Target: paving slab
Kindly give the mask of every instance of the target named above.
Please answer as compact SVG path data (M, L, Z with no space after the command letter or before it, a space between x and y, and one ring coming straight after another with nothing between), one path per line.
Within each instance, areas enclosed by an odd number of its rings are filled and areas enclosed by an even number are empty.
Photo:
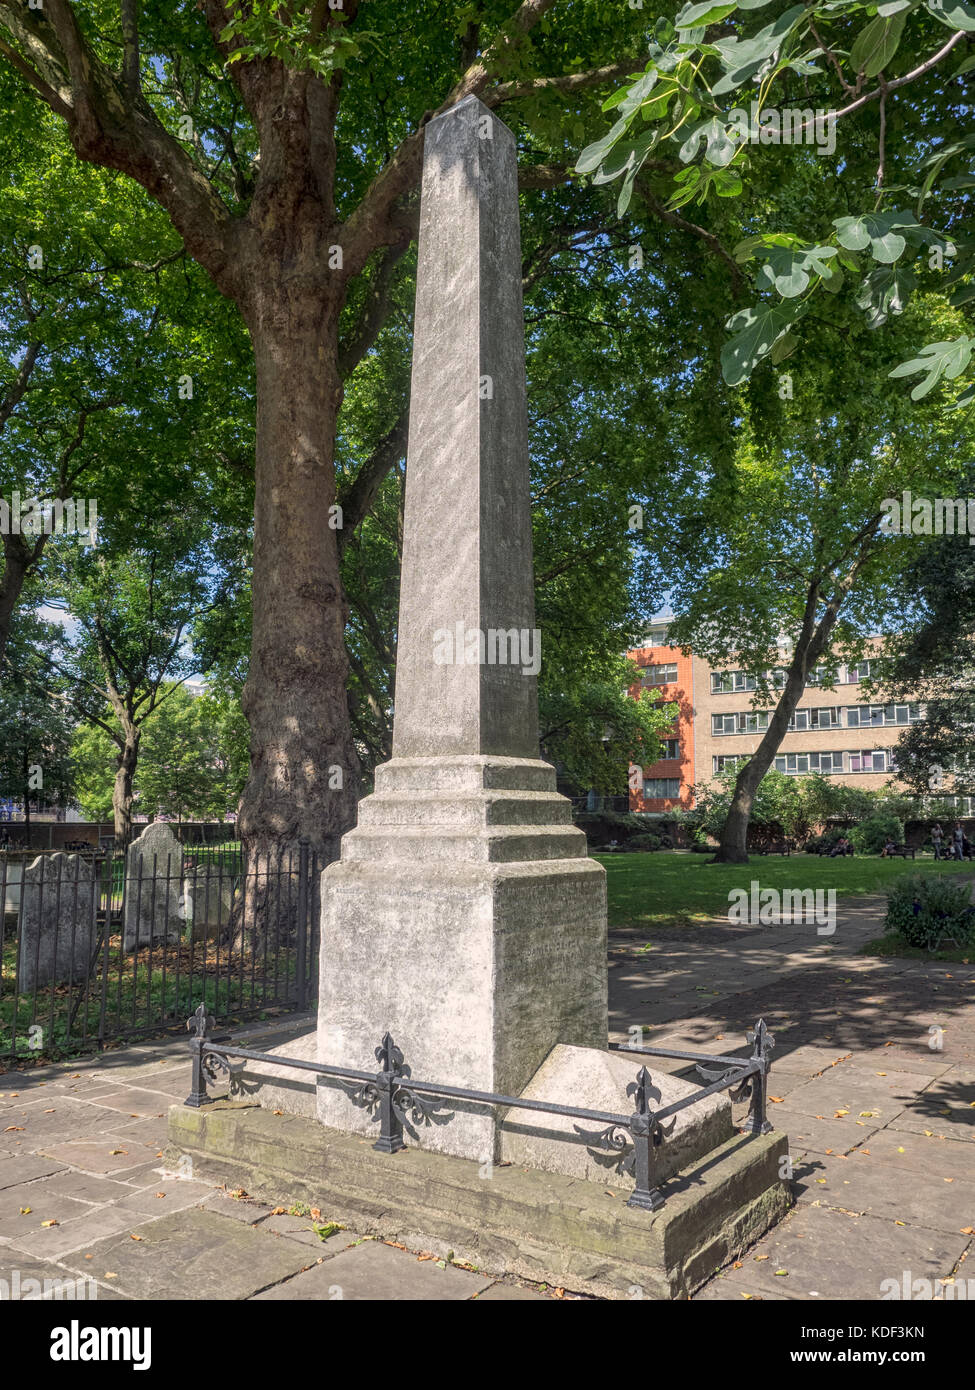
M89 1263L94 1273L112 1271L117 1275L117 1289L135 1298L205 1301L246 1298L298 1271L309 1262L309 1251L302 1245L252 1228L214 1212L195 1207L138 1227L138 1242L121 1232L85 1248L94 1257L90 1263L79 1258L78 1252L65 1256L62 1262L79 1270Z
M825 1075L808 1081L788 1093L788 1109L809 1116L874 1120L887 1123L916 1100L922 1088L930 1084L929 1079L916 1073L889 1073L887 1077L869 1076L835 1068Z
M66 1297L74 1301L106 1301L119 1297L109 1289L88 1276L82 1276L50 1261L40 1260L9 1247L0 1247L0 1301L60 1301Z
M218 1191L213 1193L200 1204L202 1209L214 1212L247 1225L255 1225L271 1214L272 1208L257 1202L233 1198L223 1192Z
M0 1157L0 1190L54 1174L64 1169L66 1165L56 1158L35 1156L30 1154L18 1154L7 1158Z
M97 1242L120 1231L135 1232L139 1226L145 1223L145 1218L129 1212L124 1212L113 1206L85 1209L86 1214L47 1229L34 1230L28 1234L11 1238L10 1246L36 1256L60 1260L71 1252L93 1250ZM125 1239L131 1240L131 1235L126 1235Z
M809 1202L950 1233L975 1229L975 1182L953 1178L929 1177L915 1173L906 1182L904 1171L887 1163L869 1146L847 1156L837 1155L817 1159L796 1171L796 1186L799 1202ZM975 1177L971 1169L968 1177Z
M162 1091L148 1090L132 1086L118 1089L99 1096L93 1103L93 1107L103 1107L112 1112L118 1112L130 1118L142 1119L151 1117L156 1118L166 1113L172 1097ZM117 1117L110 1115L107 1120L107 1124L117 1123Z
M60 1194L40 1191L32 1183L4 1189L0 1196L0 1239L19 1241L41 1231L44 1223L63 1223L91 1213L92 1207L88 1204Z
M732 1279L726 1273L717 1276L694 1295L694 1301L732 1301L736 1302L757 1301L790 1301L800 1296L796 1294L791 1295L782 1289L774 1291L764 1290L736 1278Z
M116 1210L139 1213L154 1218L195 1206L212 1193L212 1185L191 1181L157 1176L156 1184L122 1196L115 1202Z
M557 1302L562 1301L531 1287L508 1283L499 1282L491 1285L488 1289L475 1295L472 1301L540 1301Z
M933 1134L929 1136L899 1129L885 1128L874 1132L866 1142L872 1156L879 1162L883 1162L891 1168L940 1180L951 1178L975 1183L975 1151L971 1143ZM891 1173L891 1182L899 1180Z
M95 1174L120 1174L138 1167L144 1167L159 1151L154 1145L151 1154L148 1146L117 1134L100 1136L96 1139L81 1139L46 1145L43 1150L43 1157L59 1161L59 1165L67 1164ZM55 1171L52 1166L48 1171Z
M727 1283L779 1297L848 1300L880 1300L884 1279L899 1278L906 1268L915 1277L934 1279L949 1276L969 1242L967 1237L906 1226L869 1216L853 1216L823 1207L798 1207L742 1259L742 1268L724 1271Z
M833 1119L812 1117L791 1110L787 1104L770 1107L770 1118L776 1128L785 1132L789 1137L791 1150L803 1149L822 1154L847 1152L868 1140L876 1131L882 1122L878 1120L854 1120L847 1118Z
M419 1260L416 1256L378 1241L366 1241L318 1264L289 1280L257 1295L260 1300L466 1301L490 1287L494 1276L481 1276L451 1265L442 1268L436 1260Z
M16 1133L18 1146L37 1148L50 1137L61 1137L67 1134L79 1139L108 1131L119 1124L119 1114L70 1097L51 1095L49 1106L40 1101L5 1113L4 1133L9 1127L11 1135Z

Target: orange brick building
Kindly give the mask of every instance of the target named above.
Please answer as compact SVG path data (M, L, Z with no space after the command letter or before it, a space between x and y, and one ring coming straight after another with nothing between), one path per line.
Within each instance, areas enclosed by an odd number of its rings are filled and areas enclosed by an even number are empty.
M666 643L666 626L650 629L651 643L627 653L644 674L633 695L641 688L659 691L664 700L679 704L679 716L668 736L667 757L644 769L642 789L630 791L630 810L660 815L693 805L693 786L708 783L722 770L757 749L771 710L753 706L755 679L732 666L717 671L695 654L686 656ZM812 674L774 761L775 768L791 776L819 772L833 780L872 790L888 785L896 770L895 747L903 728L923 717L921 703L884 704L862 693L860 683L871 675L869 659L856 665L841 666L832 689L820 684L820 671ZM876 638L873 645L878 650L883 640Z

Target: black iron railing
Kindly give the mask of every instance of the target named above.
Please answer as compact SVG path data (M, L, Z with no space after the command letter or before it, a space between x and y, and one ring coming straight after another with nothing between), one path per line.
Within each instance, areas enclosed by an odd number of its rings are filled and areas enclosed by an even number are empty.
M273 858L243 859L240 845L179 847L174 853L139 853L137 840L128 851L69 853L0 853L0 1063L21 1058L63 1056L111 1042L181 1028L188 1013L202 1003L226 1017L245 1018L271 1011L304 1010L315 999L317 982L317 884L321 866L307 840Z
M616 1172L632 1174L635 1186L627 1205L653 1211L665 1203L658 1176L659 1153L680 1112L721 1091L729 1091L734 1102L749 1099L748 1116L737 1128L747 1133L764 1134L773 1130L767 1118L769 1055L775 1042L762 1019L746 1035L753 1051L747 1058L692 1053L632 1045L615 1046L613 1050L694 1062L707 1084L694 1094L655 1110L651 1106L653 1082L645 1066L626 1089L635 1107L630 1115L584 1109L550 1102L414 1079L401 1051L387 1032L374 1051L381 1070L374 1073L236 1047L212 1036L213 1018L202 1004L185 1025L191 1031L192 1083L185 1104L196 1109L212 1102L207 1086L218 1082L218 1070L231 1075L230 1059L268 1063L335 1079L353 1102L371 1110L380 1130L374 1149L391 1155L405 1148L404 1123L427 1123L435 1111L438 1123L448 1122L454 1112L443 1113L448 1100L557 1115L603 1126L595 1132L572 1126L593 1148L617 1157Z

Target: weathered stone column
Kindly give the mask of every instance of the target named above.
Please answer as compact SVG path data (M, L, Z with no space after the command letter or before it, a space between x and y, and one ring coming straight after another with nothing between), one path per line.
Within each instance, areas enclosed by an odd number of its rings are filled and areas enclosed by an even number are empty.
M584 834L572 826L568 800L556 794L554 769L538 757L536 676L541 652L534 619L517 171L513 135L478 99L468 98L427 126L425 139L393 756L376 774L376 792L360 804L358 827L343 838L342 858L323 873L319 1057L334 1064L373 1069L375 1047L388 1029L418 1078L517 1095L557 1043L604 1048L607 1040L605 872L587 857ZM496 1157L498 1120L492 1111L463 1105L450 1124L421 1128L420 1145L481 1160ZM319 1117L329 1126L369 1132L370 1118L339 1087L325 1083L319 1090Z

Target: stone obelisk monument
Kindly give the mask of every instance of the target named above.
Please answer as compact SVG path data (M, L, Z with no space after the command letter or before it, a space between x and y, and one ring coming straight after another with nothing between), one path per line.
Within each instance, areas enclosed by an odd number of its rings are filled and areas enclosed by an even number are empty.
M516 155L512 133L477 98L467 98L426 126L392 760L376 770L376 792L360 803L358 827L343 838L341 859L323 873L318 1051L321 1062L371 1069L377 1042L389 1030L418 1079L519 1095L557 1043L604 1049L607 1039L605 871L587 857L584 835L571 824L569 802L555 791L555 770L539 756L536 675L543 648L535 627ZM496 1156L499 1119L487 1108L461 1105L450 1123L421 1129L419 1143L442 1152L483 1160ZM324 1082L319 1089L319 1118L330 1127L368 1132L371 1119L340 1087Z

